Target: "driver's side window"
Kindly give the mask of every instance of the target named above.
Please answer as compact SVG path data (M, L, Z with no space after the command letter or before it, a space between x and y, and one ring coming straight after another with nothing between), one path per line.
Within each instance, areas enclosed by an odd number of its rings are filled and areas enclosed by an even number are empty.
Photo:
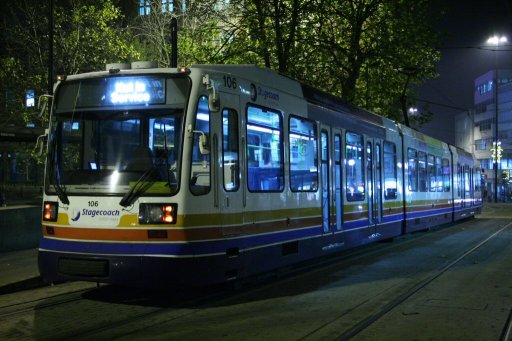
M198 101L195 122L192 135L193 141L191 160L190 182L189 185L191 192L196 195L203 195L209 193L211 186L211 178L210 155L200 148L201 136L205 136L209 140L210 130L210 114L208 106L208 98L205 96L201 96Z

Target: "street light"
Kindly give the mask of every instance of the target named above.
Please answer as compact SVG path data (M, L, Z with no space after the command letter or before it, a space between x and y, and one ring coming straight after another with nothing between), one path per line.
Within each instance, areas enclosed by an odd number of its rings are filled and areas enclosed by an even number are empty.
M500 144L498 140L498 91L499 81L498 74L497 57L497 53L500 43L505 43L508 41L506 36L500 36L494 35L487 40L487 43L491 45L496 46L495 55L495 77L494 81L495 103L495 130L494 143L493 141L494 148L497 148ZM497 157L493 158L494 176L494 202L498 202L498 193L497 195L498 187L498 172L499 162Z

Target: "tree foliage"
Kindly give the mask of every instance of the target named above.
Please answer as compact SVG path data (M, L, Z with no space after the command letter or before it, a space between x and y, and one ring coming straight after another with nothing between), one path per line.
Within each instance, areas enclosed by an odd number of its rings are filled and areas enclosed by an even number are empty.
M249 63L267 67L341 97L350 102L400 121L403 109L411 104L411 86L435 75L434 63L438 60L438 34L433 28L440 15L441 1L437 0L209 0L186 2L186 9L180 1L175 1L175 11L162 11L161 1L153 1L150 15L124 18L116 0L60 0L55 8L55 70L67 74L102 69L107 62L122 62L142 59L156 61L162 68L169 65L171 47L170 20L176 18L179 24L179 65L190 65L196 63ZM1 98L4 104L9 102L17 113L22 109L22 101L11 101L6 97L22 99L25 89L34 88L39 95L46 87L48 34L47 3L34 0L8 0L7 13L3 16L5 29L1 34L5 49L0 57ZM3 121L14 122L20 115Z
M302 61L296 57L288 71L291 76L300 76L305 81L316 87L339 96L345 100L394 119L400 119L403 89L409 92L409 85L425 78L435 76L434 63L439 59L439 52L435 49L438 38L433 29L433 20L438 16L432 13L434 1L398 0L312 0L302 4L301 9L307 8L308 12L303 11L300 15L302 26L310 29L300 31L295 42L299 52L305 51ZM289 4L296 2L288 0Z
M48 27L48 1L42 2L34 0L10 0L3 8L9 12L4 13L3 22L5 29L0 33L4 48L0 57L0 95L3 111L0 127L14 124L19 126L29 121L42 124L33 110L26 108L24 104L25 90L34 89L38 97L47 90L49 32ZM140 56L131 41L131 37L125 27L121 10L111 1L92 0L86 1L70 0L60 1L54 8L54 70L59 73L68 74L103 69L106 62L127 61Z
M252 55L252 61L308 83L327 92L337 95L350 102L394 119L401 119L404 98L410 104L410 86L435 75L434 63L440 58L437 48L439 36L434 28L442 7L440 1L416 0L273 0L269 1L255 0L231 1L234 13L240 13L237 19L238 25L233 39L241 50L239 55Z
M224 1L214 0L205 0L201 1L187 2L185 9L179 1L175 1L174 12L163 11L160 2L150 2L150 14L134 18L129 27L141 48L143 59L154 61L161 67L166 67L170 65L171 47L172 42L171 35L171 19L177 19L179 28L178 33L178 64L184 66L195 64L222 63L239 63L246 62L251 59L245 50L247 46L242 47L236 44L235 38L240 32L238 17L233 6L229 5Z

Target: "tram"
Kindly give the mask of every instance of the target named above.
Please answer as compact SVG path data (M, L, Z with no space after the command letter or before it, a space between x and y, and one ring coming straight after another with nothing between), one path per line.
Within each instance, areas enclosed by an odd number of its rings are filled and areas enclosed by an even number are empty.
M468 153L390 120L348 104L335 97L269 70L250 65L195 65L189 68L148 68L143 62L130 65L111 64L103 71L68 76L56 83L51 112L42 214L42 237L39 248L39 270L45 281L78 280L137 286L204 285L250 277L289 265L361 245L473 216L481 211L480 169L476 160Z

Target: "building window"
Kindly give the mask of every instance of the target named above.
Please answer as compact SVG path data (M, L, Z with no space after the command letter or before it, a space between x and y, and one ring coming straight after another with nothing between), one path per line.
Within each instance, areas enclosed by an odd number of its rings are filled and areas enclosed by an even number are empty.
M493 91L493 81L491 80L487 82L479 85L477 87L477 91L482 95L489 92Z
M164 13L168 12L170 13L174 12L174 0L162 0L162 12Z
M139 3L139 15L142 16L149 15L151 11L151 3L150 5L151 0L140 0Z

